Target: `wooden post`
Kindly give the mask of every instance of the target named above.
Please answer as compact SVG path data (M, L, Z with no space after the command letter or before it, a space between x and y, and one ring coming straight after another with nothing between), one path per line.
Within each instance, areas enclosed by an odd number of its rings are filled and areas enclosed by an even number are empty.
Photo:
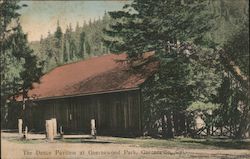
M93 138L96 138L96 132L95 123L95 119L91 119L91 134Z
M52 119L53 127L53 135L54 137L57 136L57 123L56 118L52 118L51 121Z
M46 132L45 133L47 139L48 137L48 124L49 120L46 120L45 123L45 130Z
M212 122L212 128L211 126L212 132L212 137L214 134L214 124Z
M22 119L18 119L18 125L19 135L22 135L22 126L23 122Z
M223 136L223 127L220 127L220 136Z
M46 120L46 137L49 141L53 141L54 137L53 130L53 121L51 120Z
M28 139L28 127L26 125L24 133L24 139Z
M232 134L232 128L230 123L229 130L229 135L231 138Z

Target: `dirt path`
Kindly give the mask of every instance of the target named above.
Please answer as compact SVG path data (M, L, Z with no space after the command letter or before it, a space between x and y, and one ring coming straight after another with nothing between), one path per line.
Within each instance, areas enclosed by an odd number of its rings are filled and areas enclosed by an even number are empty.
M57 143L59 142L49 143L46 142L42 143L22 143L8 140L15 138L15 135L10 135L2 134L1 147L2 159L121 159L119 158L126 159L174 159L185 158L189 159L193 158L202 159L202 158L211 159L219 158L224 159L228 158L231 159L250 159L250 150L220 150L212 149L214 150L198 149L188 149L166 148L145 148L127 144L118 144L110 143L106 144L92 143Z

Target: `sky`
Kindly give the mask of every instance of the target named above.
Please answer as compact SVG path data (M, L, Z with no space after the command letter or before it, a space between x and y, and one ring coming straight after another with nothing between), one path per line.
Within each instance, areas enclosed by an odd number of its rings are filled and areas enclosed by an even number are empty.
M56 30L57 24L58 19L59 23L64 33L66 28L71 22L73 29L78 21L80 26L82 26L84 21L88 22L90 18L93 20L103 16L106 11L111 11L118 10L122 9L123 5L130 2L126 0L114 1L97 1L21 1L20 4L27 4L29 7L24 7L20 10L21 16L20 21L24 32L28 34L28 41L36 41L40 40L41 34L43 37L47 37L49 30L52 34Z

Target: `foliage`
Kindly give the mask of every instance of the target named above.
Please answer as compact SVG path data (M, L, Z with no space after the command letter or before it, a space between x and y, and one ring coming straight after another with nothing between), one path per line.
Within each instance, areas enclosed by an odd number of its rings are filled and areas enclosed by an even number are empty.
M230 59L233 59L236 65L239 66L239 67L243 74L249 77L249 19L246 19L245 23L241 25L239 29L235 31L225 43L223 48L224 48L226 53L230 56Z
M219 108L219 105L218 104L214 104L210 102L206 103L198 101L194 102L187 108L187 111L195 111L199 110L197 111L202 111L215 110Z
M40 61L45 61L45 66L43 72L47 72L53 68L60 65L84 59L93 56L104 54L109 52L108 46L104 46L102 41L103 35L102 30L112 21L109 16L105 14L102 19L95 20L94 22L89 21L89 25L84 22L83 26L79 26L78 22L75 29L72 28L71 24L68 25L64 34L58 21L56 32L52 34L50 32L46 38L41 38L41 40L36 42L31 42L30 45L35 51Z
M216 75L216 66L219 59L208 59L216 56L212 50L201 49L198 45L203 46L208 46L206 41L210 41L205 36L213 26L212 20L213 15L209 13L206 1L194 1L164 0L158 1L148 0L146 1L134 0L131 5L125 5L123 11L110 12L111 17L117 20L116 24L111 24L109 29L105 31L108 36L113 37L113 39L105 39L105 43L112 46L112 51L121 52L126 52L131 60L141 58L143 52L154 50L157 58L160 62L159 70L143 89L146 107L145 111L148 123L159 120L163 129L163 135L165 134L164 125L166 115L167 121L167 128L166 133L171 135L173 125L172 121L179 116L183 116L180 118L185 118L184 112L191 103L197 100L206 102L210 99L212 95L216 95L216 89L219 85L212 81L216 79L218 83L220 75ZM178 125L184 124L179 122L175 128L179 130Z
M250 106L249 103L249 45L249 21L248 18L242 26L228 39L224 46L225 53L230 61L228 61L235 65L224 65L225 71L223 78L223 82L219 89L219 94L215 100L223 105L216 113L215 123L218 125L222 125L232 127L234 135L240 138L243 137L248 128L249 129ZM239 80L238 76L244 77L246 81ZM230 67L237 68L235 72L234 69L230 69Z
M126 51L129 57L135 57L139 56L144 52L151 50L155 50L168 47L169 43L176 43L177 40L182 41L180 42L191 40L198 44L204 42L203 36L205 33L205 31L210 29L212 25L209 21L205 21L205 19L211 19L212 15L205 12L201 12L206 8L205 2L199 3L184 3L180 1L174 1L166 0L154 1L150 0L144 1L136 0L130 5L124 6L124 11L110 12L111 17L115 19L120 19L115 24L110 26L110 29L106 29L106 34L116 38L114 39L105 41L108 45L112 45L112 51L118 52L122 52Z
M38 63L38 61L32 50L29 48L27 39L27 35L23 33L23 32L21 27L19 23L16 30L16 32L11 35L12 40L10 46L11 44L11 50L12 56L14 56L16 61L20 62L21 66L21 70L19 70L19 78L15 78L15 82L20 83L19 89L20 90L15 93L17 93L21 90L25 90L26 91L32 87L32 83L35 82L39 81L41 74L42 67L42 63ZM14 67L16 66L11 66Z
M18 5L18 1L1 1L0 5L1 11L1 23L0 27L1 31L1 88L1 115L3 123L5 121L7 113L7 101L12 99L16 94L23 93L24 97L28 89L32 88L32 83L39 81L41 74L42 66L38 62L36 57L33 53L33 51L29 48L27 39L27 35L23 33L18 18L20 15L16 12L22 7Z
M215 43L222 47L228 40L231 36L237 32L245 22L246 21L248 21L249 13L249 1L247 0L236 0L238 1L230 0L209 0L208 3L210 9L209 10L213 13L216 18L214 20L214 29L209 32L207 36L209 36L213 41Z
M17 4L19 2L15 1L9 1L5 0L0 2L0 16L1 20L0 27L0 50L1 52L0 57L0 62L1 70L0 68L1 78L1 121L5 121L4 120L6 116L6 100L9 94L13 93L13 89L11 89L11 85L13 84L14 85L15 78L18 77L18 72L10 66L15 63L17 68L21 67L20 66L14 59L11 55L11 53L7 50L10 49L11 38L9 36L14 32L16 28L15 23L17 19L20 15L16 11L22 7ZM14 23L13 25L10 24Z

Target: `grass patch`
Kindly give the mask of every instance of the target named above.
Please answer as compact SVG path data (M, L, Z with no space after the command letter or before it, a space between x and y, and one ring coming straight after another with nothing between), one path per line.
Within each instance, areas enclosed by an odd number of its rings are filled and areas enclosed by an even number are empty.
M250 141L248 140L241 140L225 139L208 139L204 141L195 140L189 141L182 141L185 142L194 143L203 145L204 146L220 148L227 149L249 149L250 151Z
M60 139L59 141L66 143L81 143L82 139L78 138L72 138L74 139L68 138L70 139Z
M19 144L34 144L45 143L45 140L33 140L27 139L29 140L17 139L19 140L15 139L11 139L7 141L13 142Z
M184 148L203 149L250 149L250 141L239 140L223 139L200 139L184 138L166 139L168 140L162 139L137 139L119 138L115 138L111 140L113 143L122 144L130 144L137 145L143 147L154 147L173 148Z
M151 147L172 148L194 149L249 149L250 151L250 140L244 140L222 139L215 139L211 138L205 139L180 138L170 139L158 139L148 138L150 139L132 138L108 137L98 137L98 139L97 140L91 139L85 140L87 139L79 138L71 138L57 139L52 142L57 143L68 143L97 144L111 144L109 143L116 144L129 144L133 146L146 147ZM9 139L9 141L20 144L34 144L45 143L48 141L42 139L34 140Z

